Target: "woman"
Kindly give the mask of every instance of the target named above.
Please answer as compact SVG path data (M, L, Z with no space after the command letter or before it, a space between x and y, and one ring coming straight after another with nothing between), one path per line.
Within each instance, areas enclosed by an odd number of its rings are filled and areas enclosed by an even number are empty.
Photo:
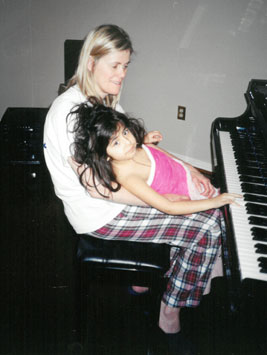
M222 218L219 210L211 210L193 215L188 217L167 215L147 206L141 201L126 190L122 188L117 192L110 193L106 188L98 185L98 191L90 189L88 194L79 182L78 174L79 164L75 163L71 155L70 147L73 141L73 136L67 127L66 119L72 108L76 105L87 100L88 96L95 96L106 105L123 112L118 102L122 86L133 51L130 39L126 32L114 25L102 25L90 32L86 38L81 52L76 73L70 81L67 90L54 101L47 115L44 132L44 151L47 165L51 174L57 196L62 199L66 215L73 227L77 233L88 233L96 237L117 240L123 237L132 241L167 243L173 246L171 250L171 266L168 272L169 281L161 303L158 332L162 335L171 353L178 354L177 345L181 348L181 329L179 316L181 307L193 307L198 305L207 284L219 247L222 228ZM214 188L206 178L190 165L186 164L191 173L193 181L200 192L207 197L211 197L214 192ZM145 138L145 143L153 143L161 140L161 134L157 131L149 133ZM89 172L87 178L89 182L91 177ZM75 123L74 116L71 124ZM102 197L108 194L109 198ZM127 237L124 236L127 228Z

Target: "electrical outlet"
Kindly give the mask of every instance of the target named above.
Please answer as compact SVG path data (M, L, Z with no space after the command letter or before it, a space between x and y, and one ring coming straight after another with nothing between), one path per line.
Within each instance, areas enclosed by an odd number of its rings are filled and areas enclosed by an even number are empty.
M187 107L182 106L178 106L178 108L177 119L184 120L185 120L186 108Z

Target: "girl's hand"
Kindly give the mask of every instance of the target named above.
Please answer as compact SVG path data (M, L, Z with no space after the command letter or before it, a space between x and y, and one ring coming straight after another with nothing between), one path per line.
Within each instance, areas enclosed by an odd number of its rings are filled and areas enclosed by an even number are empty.
M144 143L147 144L157 143L161 141L163 137L162 138L162 134L158 131L152 131L147 133L144 139Z
M212 200L216 201L216 206L214 207L221 207L227 204L234 204L238 206L240 206L240 204L235 200L239 198L240 200L242 197L242 195L233 193L224 193L220 195L212 199Z

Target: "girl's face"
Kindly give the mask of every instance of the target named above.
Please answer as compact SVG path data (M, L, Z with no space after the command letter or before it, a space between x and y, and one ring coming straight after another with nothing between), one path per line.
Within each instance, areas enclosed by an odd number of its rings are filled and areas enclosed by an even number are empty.
M102 57L97 61L95 62L91 56L88 63L88 69L93 73L97 92L103 100L108 94L113 95L118 95L120 91L123 81L126 75L128 66L130 62L130 50L124 50L122 51L115 51L108 54Z
M115 161L120 161L132 159L135 155L136 151L136 140L132 133L129 130L129 129L120 124L119 125L118 129L111 138L107 147L107 153L108 157Z

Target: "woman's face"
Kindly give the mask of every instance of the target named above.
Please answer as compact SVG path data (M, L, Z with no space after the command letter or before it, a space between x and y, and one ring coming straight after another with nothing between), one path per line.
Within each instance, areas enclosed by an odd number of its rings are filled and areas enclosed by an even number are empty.
M102 98L109 94L112 95L118 95L120 91L123 81L126 75L128 66L130 62L130 50L124 50L122 51L115 51L108 54L100 58L98 61L94 62L93 58L90 58L88 65L88 69L93 73L97 92L100 96Z

